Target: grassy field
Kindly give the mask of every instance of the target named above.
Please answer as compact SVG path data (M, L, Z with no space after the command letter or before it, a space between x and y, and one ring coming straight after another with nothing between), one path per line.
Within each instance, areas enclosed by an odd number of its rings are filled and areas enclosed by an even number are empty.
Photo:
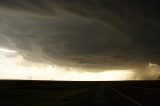
M107 106L105 105L112 106L127 106L126 103L129 106L129 102L116 95L110 88L111 87L122 86L131 86L146 87L150 87L158 89L160 88L159 81L132 81L112 82L69 82L61 81L63 82L51 81L9 81L1 80L0 83L0 106L84 106L90 106L94 105L101 106Z

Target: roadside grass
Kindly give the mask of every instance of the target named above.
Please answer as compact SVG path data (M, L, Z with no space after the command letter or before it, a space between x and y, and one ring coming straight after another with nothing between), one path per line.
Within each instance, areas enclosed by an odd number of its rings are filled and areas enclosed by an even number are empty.
M93 92L97 92L97 87L94 87L90 88L79 89L71 90L45 90L27 89L11 89L1 90L0 93L0 106L73 106L77 105L79 106L88 103L88 101L92 101L91 99L95 100L94 96L95 98L96 96L97 98L98 92L97 95L93 95L96 94ZM82 101L84 102L81 102Z

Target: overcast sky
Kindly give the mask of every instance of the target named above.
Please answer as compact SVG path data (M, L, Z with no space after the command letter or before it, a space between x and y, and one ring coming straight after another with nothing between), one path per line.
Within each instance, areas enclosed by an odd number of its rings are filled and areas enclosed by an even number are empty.
M126 70L129 69L134 69L138 70L143 69L151 62L156 64L160 64L160 9L158 0L0 0L0 47L7 48L17 51L25 60L37 63L42 63L50 65L56 65L65 67L69 67L78 68L89 71L94 71L98 72L105 69L113 69L117 70L122 69Z

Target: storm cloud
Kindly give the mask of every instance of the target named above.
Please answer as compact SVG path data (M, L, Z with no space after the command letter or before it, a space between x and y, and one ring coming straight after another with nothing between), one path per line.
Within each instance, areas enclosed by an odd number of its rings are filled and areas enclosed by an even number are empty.
M143 68L147 66L149 62L160 63L160 16L159 5L158 1L144 0L136 0L132 1L126 0L121 1L119 0L40 0L0 0L0 46L13 49L17 51L22 55L24 59L35 62L40 62L50 64L56 64L62 66L68 66L80 68L97 69L127 69L134 68L139 69Z

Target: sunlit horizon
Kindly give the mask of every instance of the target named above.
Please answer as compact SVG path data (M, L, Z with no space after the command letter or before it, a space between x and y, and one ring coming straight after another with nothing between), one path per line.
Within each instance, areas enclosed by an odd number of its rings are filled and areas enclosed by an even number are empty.
M108 81L123 80L127 80L131 78L134 73L132 70L109 70L98 72L93 72L83 71L77 68L78 69L74 68L71 67L67 68L54 65L49 65L40 63L36 63L29 61L23 59L23 56L22 56L16 51L4 48L0 48L0 79L8 79L31 80L50 80L69 81Z

